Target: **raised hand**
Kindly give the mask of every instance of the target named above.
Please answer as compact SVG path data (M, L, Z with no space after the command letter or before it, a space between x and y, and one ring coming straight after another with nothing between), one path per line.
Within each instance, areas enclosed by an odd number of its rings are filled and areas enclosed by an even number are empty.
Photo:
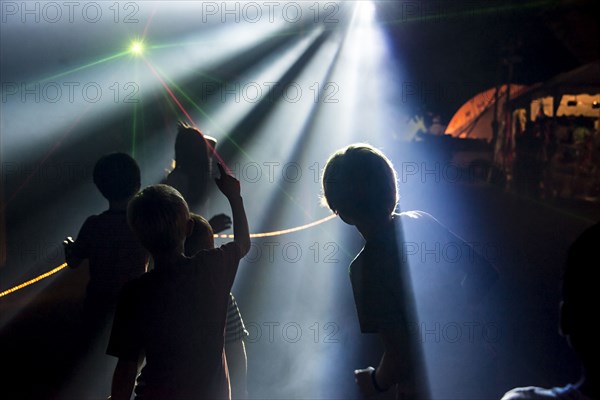
M73 248L74 242L73 238L69 236L63 241L63 247L66 260L67 259L71 257Z
M364 397L369 398L376 396L379 392L375 388L373 384L373 379L371 375L376 372L373 367L368 367L364 369L359 369L354 371L355 378L355 382Z
M208 221L212 228L214 233L219 233L231 227L232 221L230 217L228 215L224 214L219 214L214 216Z
M240 182L232 175L227 172L221 163L217 163L220 174L220 177L215 179L215 181L220 191L229 199L235 198L240 196L241 192Z

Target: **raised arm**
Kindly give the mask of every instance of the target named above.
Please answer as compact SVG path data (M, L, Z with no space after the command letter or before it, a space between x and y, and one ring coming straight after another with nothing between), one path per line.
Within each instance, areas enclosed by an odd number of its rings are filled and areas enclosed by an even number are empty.
M139 362L125 360L120 357L114 371L112 383L110 400L130 400L135 384L135 380L138 372Z
M232 210L233 227L234 235L234 240L239 246L242 258L250 250L250 243L249 228L241 194L240 182L234 177L226 171L224 167L219 162L218 166L220 174L219 178L215 179L217 185L221 192L225 195L229 202Z
M377 368L369 367L355 371L355 379L358 386L364 396L369 397L388 390L396 384L400 384L401 390L406 395L414 395L415 388L414 383L410 381L409 376L417 366L417 364L411 365L410 363L411 357L406 354L406 344L409 340L403 330L391 328L379 332L384 345L384 352Z

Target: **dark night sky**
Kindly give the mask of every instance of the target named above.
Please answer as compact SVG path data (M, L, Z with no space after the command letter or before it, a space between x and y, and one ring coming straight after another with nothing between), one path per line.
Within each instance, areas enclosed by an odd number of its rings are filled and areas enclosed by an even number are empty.
M557 74L577 67L598 58L600 54L597 39L599 35L597 17L600 13L599 3L590 1L480 1L428 1L406 2L378 2L378 13L384 21L400 62L406 67L407 76L421 88L421 94L413 105L415 112L431 111L440 114L447 121L462 104L476 94L496 85L499 79L507 80L508 70L500 62L508 53L511 46L520 60L514 67L513 83L529 84L544 81Z

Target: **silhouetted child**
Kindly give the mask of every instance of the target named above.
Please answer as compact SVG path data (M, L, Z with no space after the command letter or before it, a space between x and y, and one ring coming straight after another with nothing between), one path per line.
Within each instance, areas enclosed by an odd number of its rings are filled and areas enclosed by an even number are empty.
M395 213L398 200L397 175L391 163L384 154L367 144L353 144L334 153L327 162L322 176L324 203L347 224L354 225L366 241L363 249L350 265L350 277L361 330L364 333L377 333L383 341L385 351L377 368L370 367L355 371L356 382L363 395L370 396L395 387L397 399L430 399L427 374L436 375L436 370L425 366L421 340L415 329L423 314L436 311L441 302L455 304L443 304L447 309L478 301L497 278L497 271L473 251L470 259L458 260L454 263L442 262L439 251L446 245L467 246L464 242L453 234L430 215L419 210L399 214ZM413 285L417 286L424 301L415 303ZM437 319L441 315L432 313L427 317ZM452 398L452 393L445 393Z
M230 292L225 331L225 350L231 385L231 391L232 399L243 399L247 398L247 357L244 340L248 335L238 306L235 297ZM211 224L203 217L197 214L192 213L191 217L194 223L192 234L186 239L185 246L185 255L192 256L199 251L214 248L214 233Z
M205 216L208 205L209 184L211 180L214 151L217 142L215 138L205 135L198 129L179 121L177 127L178 131L175 143L175 167L169 173L163 183L170 185L180 192L188 204L191 211ZM218 233L223 231L231 226L231 218L224 214L218 214L209 219L213 232Z
M183 196L192 211L206 216L206 209L208 196L209 184L211 180L212 170L212 158L216 144L216 139L209 136L204 135L201 131L182 122L179 122L175 145L175 167L168 175L165 183L177 189Z
M245 349L244 338L248 336L236 301L232 293L230 293L226 322L225 333L225 349L226 357L230 379L232 399L243 399L247 398L247 358ZM192 213L191 218L194 224L191 235L186 238L184 252L186 256L191 257L200 251L214 248L214 234L210 223L203 217L197 214ZM144 385L145 377L143 371L136 381L138 385Z
M597 279L598 268L600 264L600 222L584 231L569 248L562 284L562 300L560 304L560 332L566 339L581 361L582 371L580 380L576 383L570 383L563 387L555 387L548 389L530 386L512 389L503 396L501 400L589 400L600 399L600 343L596 327L599 310Z
M126 153L112 153L102 157L96 162L93 172L93 180L98 190L108 201L109 209L99 215L94 215L87 218L74 241L69 237L64 241L65 257L69 268L77 268L85 259L89 263L89 280L84 301L83 314L86 329L92 334L100 330L112 320L112 313L116 306L119 292L125 283L142 275L146 270L149 256L128 225L126 217L126 208L129 201L140 188L140 170L136 161Z
M198 252L191 258L184 255L185 237L192 232L193 224L187 204L179 192L167 185L156 185L146 188L132 199L128 208L128 222L142 243L151 253L154 263L154 269L129 283L123 289L116 312L107 353L119 359L114 373L111 396L113 400L130 399L139 366L145 355L144 384L136 386L136 396L141 399L162 399L195 398L230 399L229 379L224 352L224 332L230 291L236 274L239 261L249 250L250 242L247 221L240 192L240 183L219 165L221 177L215 181L231 205L235 240L218 248Z

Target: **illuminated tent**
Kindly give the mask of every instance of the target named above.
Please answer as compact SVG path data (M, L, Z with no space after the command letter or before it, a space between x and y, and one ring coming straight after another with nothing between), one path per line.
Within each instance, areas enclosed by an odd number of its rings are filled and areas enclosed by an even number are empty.
M533 86L510 102L511 109L529 109L531 120L536 116L540 109L540 101L542 105L544 114L549 117L558 116L582 116L594 118L600 117L600 64L600 59L569 71L558 75L545 82Z
M494 116L494 107L496 96L496 88L491 88L476 95L461 106L451 119L446 129L445 133L457 138L484 139L490 142L493 136L492 127L492 123ZM505 102L507 85L502 85L498 93L498 119L502 119L502 112ZM516 85L514 84L510 86L510 97L518 96L525 91L528 87L524 85Z
M598 121L600 117L600 59L559 75L543 83L535 85L510 102L509 109L521 123L520 129L524 129L524 124L527 119L534 121L542 112L546 117L554 118L563 116L582 117L594 121L593 131L600 132ZM551 151L552 156L548 169L549 173L543 183L548 195L561 197L600 201L600 172L599 166L600 153L593 141L585 138L593 138L595 134L585 124L576 129L571 130L571 139L568 139L569 128L565 129L564 123L559 123L552 128L556 135L560 135L555 149ZM519 127L515 124L511 132L512 136L516 135Z

